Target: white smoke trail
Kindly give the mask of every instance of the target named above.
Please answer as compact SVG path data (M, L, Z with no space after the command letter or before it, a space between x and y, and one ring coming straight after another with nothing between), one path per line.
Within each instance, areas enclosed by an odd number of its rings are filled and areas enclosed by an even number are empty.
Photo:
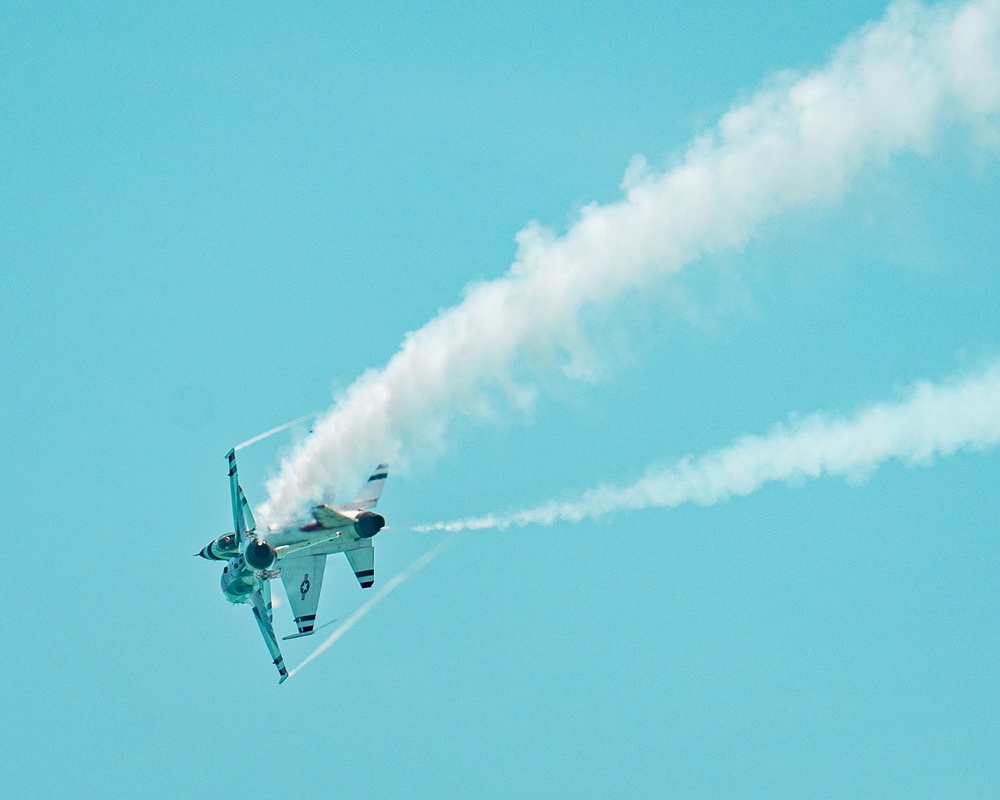
M686 457L667 469L648 470L644 477L627 486L600 486L571 501L545 503L525 510L418 527L414 530L444 530L451 531L497 529L533 524L550 525L558 521L579 521L625 510L676 506L687 502L710 506L734 496L748 495L770 482L834 476L862 477L889 459L899 459L910 465L929 465L936 456L949 455L961 449L985 450L1000 443L1000 362L965 380L938 385L924 382L916 385L905 400L866 407L847 419L830 418L819 413L775 427L765 436L745 436L729 446L695 459Z
M562 237L532 222L517 235L518 255L506 276L468 287L464 300L409 335L385 367L364 373L317 423L313 434L297 444L268 485L269 498L257 513L267 524L279 524L331 488L358 481L365 467L380 459L404 466L409 454L438 441L455 414L478 414L494 392L505 393L512 404L530 404L533 391L516 385L513 375L527 354L560 352L569 358L566 374L584 374L578 316L584 307L610 304L627 291L676 272L702 254L743 243L760 222L787 209L820 200L837 200L865 165L885 163L896 152L929 150L936 135L956 119L985 126L1000 107L1000 0L975 0L929 7L906 1L891 6L882 21L866 26L839 47L825 67L798 78L788 75L723 116L715 129L693 141L678 166L654 175L637 156L622 185L627 195L615 204L587 206Z
M271 429L235 446L234 450L237 452L249 446L257 443L275 434L279 433L299 424L316 417L320 413L315 411L299 418L283 424Z
M452 543L453 539L447 539L416 560L388 581L368 600L349 616L308 656L298 665L289 672L289 677L293 676L333 645L345 633L364 617L382 600L419 570L439 555Z

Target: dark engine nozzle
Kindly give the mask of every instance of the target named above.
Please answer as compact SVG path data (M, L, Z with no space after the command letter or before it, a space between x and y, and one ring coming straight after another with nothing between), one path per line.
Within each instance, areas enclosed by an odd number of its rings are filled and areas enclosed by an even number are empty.
M197 554L206 559L213 560L227 561L238 554L239 548L234 533L228 533L218 538L209 544Z
M254 570L265 570L271 567L276 558L276 553L273 547L265 541L254 540L247 545L244 555L247 564Z
M385 519L381 515L366 511L358 515L354 526L358 536L364 539L373 538L385 525Z

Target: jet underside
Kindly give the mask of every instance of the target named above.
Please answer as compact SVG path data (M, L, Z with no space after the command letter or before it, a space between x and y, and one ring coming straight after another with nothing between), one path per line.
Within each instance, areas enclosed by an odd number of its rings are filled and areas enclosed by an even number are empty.
M198 554L207 559L226 562L221 579L222 590L230 602L250 604L282 682L288 677L273 628L270 581L280 575L298 631L285 639L313 634L327 555L343 551L362 588L368 588L374 584L374 551L372 539L385 525L384 517L372 512L380 497L387 474L387 465L381 464L370 477L355 500L346 505L313 507L310 522L260 533L237 477L235 451L230 451L228 458L235 531L217 538Z

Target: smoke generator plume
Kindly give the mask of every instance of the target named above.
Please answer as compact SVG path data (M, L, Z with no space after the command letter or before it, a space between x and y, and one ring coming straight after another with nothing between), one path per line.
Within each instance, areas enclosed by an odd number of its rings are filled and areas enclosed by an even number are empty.
M756 491L766 483L829 476L863 477L888 459L899 459L910 465L929 465L936 456L949 455L963 448L985 450L1000 442L1000 362L968 380L940 385L920 382L902 402L878 404L861 410L847 420L816 414L775 427L765 436L745 436L729 446L695 459L688 456L669 468L648 470L643 478L627 486L600 486L571 501L549 502L526 510L416 527L418 531L502 529L533 524L550 525L558 521L579 521L621 511L694 503L707 506Z
M674 273L703 254L743 243L760 222L794 206L839 199L862 168L908 150L927 151L937 133L955 119L985 125L1000 105L1000 0L976 0L927 8L911 1L891 5L882 21L867 26L841 44L825 67L795 79L787 75L726 114L714 129L693 141L678 165L660 174L649 171L637 156L625 177L623 199L607 205L590 204L561 237L533 222L519 232L516 259L505 276L468 287L463 300L408 336L384 368L367 371L340 395L307 436L283 459L280 470L268 483L269 497L257 513L268 524L280 524L333 488L354 483L375 459L404 465L410 452L438 441L455 415L474 415L497 393L516 406L531 403L532 390L516 384L513 375L525 353L558 352L568 359L567 374L581 373L573 359L580 354L579 311L612 303L625 292Z

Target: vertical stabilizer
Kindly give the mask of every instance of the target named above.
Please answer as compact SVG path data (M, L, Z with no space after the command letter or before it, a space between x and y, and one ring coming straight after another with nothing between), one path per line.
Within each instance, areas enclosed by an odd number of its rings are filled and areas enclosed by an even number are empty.
M246 528L241 506L240 496L241 492L239 485L235 457L235 449L231 449L227 455L232 508L236 541L238 546L242 544Z

